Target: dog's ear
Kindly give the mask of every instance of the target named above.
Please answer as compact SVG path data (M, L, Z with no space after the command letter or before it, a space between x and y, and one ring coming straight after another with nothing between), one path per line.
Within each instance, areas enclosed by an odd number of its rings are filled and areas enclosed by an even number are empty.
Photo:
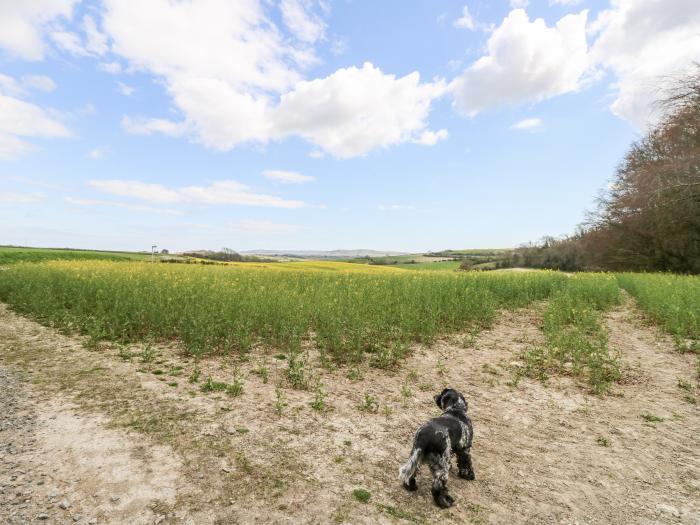
M465 413L468 409L468 403L465 397L460 393L460 397L461 399L464 403L464 407Z
M438 407L442 409L444 408L442 404L442 397L450 390L449 388L445 388L442 392L434 397L434 399Z

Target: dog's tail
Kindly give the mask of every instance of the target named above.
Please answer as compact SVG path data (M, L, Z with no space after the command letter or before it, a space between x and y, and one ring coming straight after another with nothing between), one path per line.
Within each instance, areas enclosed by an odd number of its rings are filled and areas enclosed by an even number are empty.
M422 451L420 448L414 447L411 452L411 455L408 460L399 470L399 479L403 481L404 483L408 483L409 479L413 477L419 465L422 458Z

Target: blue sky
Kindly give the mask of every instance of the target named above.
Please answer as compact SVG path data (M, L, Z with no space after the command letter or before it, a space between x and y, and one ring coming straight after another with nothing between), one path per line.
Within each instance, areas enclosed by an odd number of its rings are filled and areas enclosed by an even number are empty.
M230 247L237 250L369 248L407 251L514 246L543 236L571 233L612 175L628 146L656 118L653 103L665 81L700 60L700 4L693 0L604 0L394 1L245 0L135 1L137 0L0 2L0 244L135 250L148 250L153 243L171 250Z

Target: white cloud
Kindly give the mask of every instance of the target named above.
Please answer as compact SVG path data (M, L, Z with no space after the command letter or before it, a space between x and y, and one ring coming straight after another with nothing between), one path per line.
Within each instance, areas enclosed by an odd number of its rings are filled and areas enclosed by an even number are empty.
M87 15L83 17L83 27L86 37L85 49L89 52L98 55L103 55L108 51L107 36L99 30L95 21L91 16Z
M247 186L236 181L230 180L214 181L210 186L192 186L181 188L179 191L185 199L204 204L226 204L252 206L266 207L287 208L292 209L306 207L309 205L301 201L293 200L286 200L277 196L264 194L255 193Z
M122 124L128 132L147 134L158 132L185 136L214 149L227 150L246 142L265 143L298 135L337 158L362 155L373 149L416 140L426 130L431 101L445 92L443 82L421 83L417 72L400 78L384 73L370 64L342 69L324 78L303 82L303 71L318 60L309 42L323 38L321 31L294 25L296 40L285 39L259 0L188 2L120 0L105 0L102 28L111 41L111 52L127 60L129 69L147 71L159 77L182 117L174 119L126 117ZM292 24L289 14L301 6L308 15L312 1L285 2L282 7L288 10L287 23Z
M448 131L446 129L442 129L435 132L427 130L423 132L418 139L415 140L416 143L428 146L433 146L439 141L447 139L449 135Z
M455 19L454 25L455 27L472 31L476 30L476 24L471 14L467 5L464 5L462 12L462 16L456 20Z
M89 55L88 51L84 48L80 37L75 33L63 30L51 32L51 37L60 48L75 55L82 56L87 56Z
M22 95L25 91L24 89L13 77L0 73L0 93L4 93L10 95Z
M0 82L0 159L13 159L31 150L35 147L24 139L28 137L70 137L70 131L49 112L36 105L2 93L4 84L17 85L16 80L12 82Z
M575 15L568 15L559 20L554 27L548 27L542 18L530 21L524 9L517 9L510 12L499 27L494 30L487 43L488 54L479 59L463 72L451 85L455 98L455 107L460 112L471 116L481 111L495 107L540 101L558 95L577 90L588 67L586 32L587 10Z
M118 74L122 72L121 64L117 62L105 62L98 65L99 69L112 74Z
M94 160L98 160L104 158L108 151L108 149L104 147L96 147L89 151L86 157Z
M378 205L376 210L383 211L403 211L414 210L416 207L405 205L392 204L388 205Z
M129 96L133 94L134 93L136 89L132 86L131 86L119 81L117 84L118 90L121 94L125 96Z
M542 118L528 118L519 121L515 123L511 126L511 129L520 130L534 130L540 128L543 124Z
M287 184L299 184L313 181L314 177L301 174L293 171L273 170L267 170L262 173L263 177Z
M695 0L612 0L610 9L601 12L590 26L590 33L597 36L591 50L592 62L614 72L617 78L614 87L616 98L611 107L614 114L631 122L641 130L658 116L653 113L653 103L661 94L665 86L664 77L682 74L696 62L700 62L700 3Z
M304 202L295 200L289 200L273 195L257 193L244 184L231 180L216 181L207 186L190 186L172 189L159 184L151 184L138 181L120 180L89 180L88 185L103 192L114 195L131 197L152 202L165 203L186 202L204 204L223 204L295 209L310 206Z
M232 222L227 224L227 229L240 233L262 235L271 235L290 234L295 233L302 228L298 225L293 224L275 223L270 221L258 220L240 220L242 221Z
M529 4L529 0L510 0L510 4L511 8L515 9L520 8L524 8L528 6Z
M109 194L136 198L159 203L173 203L182 201L182 196L176 191L169 189L162 185L145 183L137 181L119 180L111 179L113 180L91 180L87 182L89 186Z
M178 123L163 119L154 119L134 118L126 116L122 120L122 126L124 130L131 134L146 135L150 135L153 133L161 133L172 136L182 136L186 131L186 127L185 123Z
M7 204L31 204L43 201L46 197L44 194L36 192L28 193L10 192L0 191L0 203Z
M42 91L49 92L53 91L56 87L55 83L50 77L43 75L27 75L22 77L22 84L30 88L37 89Z
M445 92L444 82L421 83L419 74L415 72L400 78L384 73L378 68L366 62L362 68L351 67L339 70L325 78L299 82L293 90L283 95L274 115L276 130L279 135L298 135L337 157L344 158L363 155L376 148L417 140L426 129L431 103Z
M56 18L63 17L69 18L76 0L5 0L0 3L0 47L25 60L38 61L43 59L46 51L46 47L43 37L43 33Z
M183 212L179 210L158 208L154 208L149 206L138 205L116 201L107 201L95 199L86 199L71 197L67 197L63 200L68 204L80 206L117 207L134 211L172 215L183 215Z
M313 43L324 38L326 25L322 18L313 12L314 2L311 0L281 0L280 7L284 23L295 36L295 37L304 42Z
M580 4L583 0L549 0L549 4L552 5L566 5L564 6L572 5L576 5Z

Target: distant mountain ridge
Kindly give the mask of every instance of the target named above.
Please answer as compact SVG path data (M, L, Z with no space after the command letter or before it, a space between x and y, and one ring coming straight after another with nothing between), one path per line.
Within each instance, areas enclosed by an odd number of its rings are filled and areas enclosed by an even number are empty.
M408 252L370 250L366 249L344 250L338 250L320 251L310 250L251 250L239 252L242 254L249 255L278 256L290 256L304 258L312 257L331 258L346 258L369 257L379 257L408 255Z

